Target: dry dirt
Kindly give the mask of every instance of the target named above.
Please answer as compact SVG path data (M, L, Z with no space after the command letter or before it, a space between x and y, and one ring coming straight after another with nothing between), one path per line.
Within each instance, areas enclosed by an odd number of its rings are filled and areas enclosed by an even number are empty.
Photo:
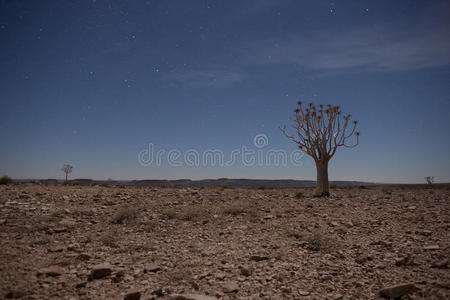
M450 243L450 191L448 187L427 188L423 187L362 187L332 189L332 197L325 199L312 198L310 189L293 189L143 188L11 185L0 188L0 296L27 299L123 299L126 294L133 292L127 299L155 299L190 299L171 294L197 294L226 299L377 299L383 287L407 283L412 284L417 288L402 299L450 299L449 247ZM98 269L91 275L97 264L111 264Z

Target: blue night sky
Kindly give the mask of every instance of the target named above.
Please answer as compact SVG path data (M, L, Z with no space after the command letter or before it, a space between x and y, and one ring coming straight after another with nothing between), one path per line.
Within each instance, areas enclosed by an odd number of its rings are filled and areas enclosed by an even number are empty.
M233 149L259 149L252 143L256 134L265 134L269 144L260 150L280 149L290 153L296 146L281 134L278 126L288 124L297 101L339 105L358 120L361 133L360 145L354 149L340 149L330 164L330 179L401 183L425 182L423 176L434 175L437 182L450 182L450 3L446 1L282 1L278 0L242 1L105 1L4 1L0 3L0 175L6 174L14 178L64 178L60 169L65 162L75 166L71 178L115 179L244 178L270 178L315 179L315 168L312 158L304 157L302 166L244 165L238 162L230 166L173 166L165 162L144 166L138 162L138 154L153 143L155 151L177 149L182 154L191 149L202 153L209 149L220 149L228 159Z

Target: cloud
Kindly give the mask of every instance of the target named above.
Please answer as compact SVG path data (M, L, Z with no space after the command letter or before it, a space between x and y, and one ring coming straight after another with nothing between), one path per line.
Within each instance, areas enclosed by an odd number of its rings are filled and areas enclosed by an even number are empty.
M196 70L189 70L177 71L164 78L167 81L175 82L178 84L188 87L196 87L194 88L203 87L227 87L243 81L245 77L243 73L236 71L227 70L219 69L200 69Z
M362 69L368 71L399 71L450 66L450 22L443 16L448 16L450 11L450 5L429 7L414 24L406 24L399 22L376 24L362 28L343 31L334 30L320 31L315 31L299 36L291 33L283 37L270 38L248 42L244 47L243 55L247 64L268 65L295 65L323 71L342 71L350 69Z

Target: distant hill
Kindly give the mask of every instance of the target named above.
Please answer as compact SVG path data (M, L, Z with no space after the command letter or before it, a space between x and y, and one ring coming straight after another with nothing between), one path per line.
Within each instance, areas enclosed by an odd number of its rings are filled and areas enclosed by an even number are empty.
M129 182L124 182L125 185L161 187L219 187L242 188L278 188L301 187L312 187L316 185L316 181L308 180L300 180L284 179L276 180L254 179L237 179L222 178L218 179L190 180L189 179L171 180L137 180ZM334 184L340 186L347 185L356 185L371 184L371 183L355 181L331 181L330 184Z
M73 185L91 186L94 185L122 185L129 186L152 187L218 187L241 188L284 188L307 187L313 187L316 185L316 181L310 180L303 180L281 179L274 180L266 179L240 179L220 178L218 179L190 180L191 179L168 180L142 180L122 181L108 180L76 179L70 180L66 183ZM26 183L30 182L37 183L44 185L53 185L64 184L63 180L50 179L30 180L23 179L21 180L13 180L17 183ZM374 183L355 181L330 181L330 185L344 186L359 185L366 185Z

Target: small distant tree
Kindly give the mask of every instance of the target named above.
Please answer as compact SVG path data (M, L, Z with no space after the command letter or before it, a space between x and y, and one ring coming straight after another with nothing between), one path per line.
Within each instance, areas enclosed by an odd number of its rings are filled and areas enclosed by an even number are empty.
M317 109L313 103L309 103L306 107L302 106L302 102L298 102L298 107L294 111L294 125L292 126L295 130L295 135L290 135L286 130L286 126L280 127L280 129L285 136L297 144L300 150L314 159L317 171L317 184L314 195L319 197L324 196L329 196L328 163L335 154L339 147L353 148L358 145L360 133L356 131L357 121L350 122L351 114L343 115L339 106L323 105L319 105ZM356 136L356 140L353 144L349 144L347 140L354 135Z
M65 173L65 180L67 183L68 178L68 174L72 172L73 166L68 164L65 164L62 168L61 170Z
M425 177L425 178L428 184L433 184L434 182L434 176L429 176Z
M0 185L6 185L12 183L12 179L8 176L5 175L1 177L0 180Z

